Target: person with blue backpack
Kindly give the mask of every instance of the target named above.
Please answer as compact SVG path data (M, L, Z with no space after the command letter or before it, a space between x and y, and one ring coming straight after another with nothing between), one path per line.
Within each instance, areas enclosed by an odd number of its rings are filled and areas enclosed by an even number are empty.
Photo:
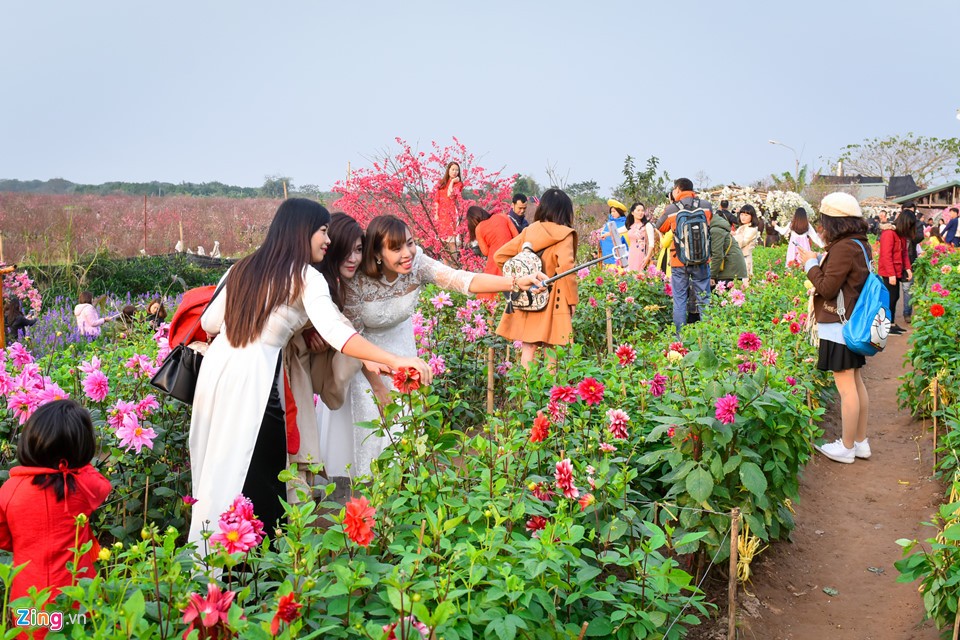
M673 296L673 318L678 336L682 326L687 323L688 299L692 292L696 297L698 313L709 304L710 292L710 265L711 257L709 224L712 217L713 204L707 201L699 199L694 191L692 181L687 178L680 178L675 181L670 195L672 203L666 207L655 225L662 233L672 232L673 243L670 249L671 285Z
M857 199L850 194L838 192L827 195L821 202L820 210L826 248L822 257L804 247L797 247L798 255L813 289L813 306L819 340L818 370L832 371L841 402L842 434L836 441L815 447L827 458L842 463L852 463L858 458L865 459L871 456L867 433L869 398L860 370L866 363L865 353L876 353L858 343L851 334L856 324L855 313L875 311L867 308L874 299L868 299L867 288L872 295L878 289L883 290L882 282L867 282L872 277L871 248L867 238L867 226ZM887 319L886 328L879 326L884 344L889 323ZM857 305L862 293L864 299L859 310Z

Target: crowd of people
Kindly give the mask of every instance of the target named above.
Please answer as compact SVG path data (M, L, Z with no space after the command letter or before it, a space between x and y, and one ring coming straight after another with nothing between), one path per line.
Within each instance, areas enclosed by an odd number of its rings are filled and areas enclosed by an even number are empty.
M200 318L210 341L197 382L189 438L194 504L188 539L203 548L211 525L240 493L251 499L267 533L272 533L283 517L283 500L296 499L277 475L292 462L322 462L327 478L365 478L397 434L390 426L378 432L359 425L376 420L392 399L389 389L396 372L428 384L434 372L417 354L412 319L425 284L478 297L537 290L546 278L575 268L578 244L573 203L564 191L551 187L537 200L532 222L526 218L527 196L515 193L509 212L492 214L474 205L466 213L470 245L487 260L481 274L454 268L423 253L407 223L389 214L373 218L364 230L355 219L306 199L292 198L281 203L259 249L232 266L219 282L223 295L215 296ZM109 493L109 483L89 465L96 448L90 415L74 401L62 400L41 407L26 423L17 448L19 464L0 490L0 548L13 549L17 565L30 559L32 568L15 578L11 595L25 595L27 587L69 585L65 559L46 550L75 545L74 517L93 511ZM608 201L609 221L617 231L601 239L601 254L615 256L614 246L623 243L629 270L644 271L656 266L668 274L673 300L673 319L677 332L710 304L711 290L719 283L748 282L754 274L753 251L762 241L764 227L755 208L747 204L734 213L723 200L719 209L697 195L689 178L675 180L668 205L656 220L644 204ZM867 359L846 347L837 306L839 293L852 310L868 277L873 250L867 238L869 225L855 197L837 192L822 199L819 233L805 210L798 209L789 224L771 231L788 239L788 265L804 270L811 285L811 307L819 338L818 369L831 372L841 399L842 437L817 449L828 458L845 464L871 455L867 434L869 398L860 372ZM892 220L879 220L879 273L888 289L893 315L902 296L904 319L910 318L909 286L914 262L925 244L958 243L956 207L948 210L941 221L918 220L911 202ZM560 278L549 291L549 302L542 311L517 310L503 315L495 332L509 341L522 343L521 363L528 366L541 348L571 343L578 296L576 278ZM80 333L95 338L104 322L143 320L157 328L167 316L161 300L152 300L142 312L133 307L101 318L90 292L83 291L74 312ZM463 186L457 163L451 163L438 190L437 216L448 216ZM504 275L503 266L527 247L540 256L542 271L521 277ZM4 310L8 330L19 331L36 321L10 300ZM93 567L89 553L76 565L82 570ZM87 527L79 541L89 539L95 541Z

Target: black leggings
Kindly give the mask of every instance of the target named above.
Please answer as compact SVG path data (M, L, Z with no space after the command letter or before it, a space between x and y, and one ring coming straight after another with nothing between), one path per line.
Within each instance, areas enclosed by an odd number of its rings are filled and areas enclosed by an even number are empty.
M286 468L287 456L287 448L284 410L281 405L277 382L280 378L280 362L278 358L276 373L263 417L243 488L243 494L253 502L255 513L264 525L264 533L271 538L284 513L280 499L286 497L286 485L278 479L278 475Z
M898 278L895 284L891 285L889 282L889 277L882 277L883 281L889 293L891 316L890 320L891 324L895 324L897 304L900 297L900 279Z

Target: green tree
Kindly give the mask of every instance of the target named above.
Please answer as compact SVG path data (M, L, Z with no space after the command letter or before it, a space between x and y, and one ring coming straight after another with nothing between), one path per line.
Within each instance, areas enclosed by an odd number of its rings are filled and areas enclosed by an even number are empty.
M903 136L896 135L883 138L869 138L860 143L847 145L841 151L839 159L843 161L845 172L880 177L886 180L893 176L912 175L919 187L924 188L950 178L960 171L960 139L917 136L911 132Z
M784 172L778 175L774 174L770 176L773 182L773 188L782 191L791 191L802 194L809 184L807 177L808 175L808 166L805 165L799 169L799 173L796 177L790 172Z
M515 180L512 189L512 194L521 193L527 196L538 196L543 192L543 188L537 183L535 179L529 176L522 175L518 175Z
M671 180L666 170L658 175L659 159L655 155L648 158L645 169L641 171L635 168L634 158L628 155L625 160L622 172L624 180L614 191L614 196L629 206L632 202L641 201L650 207L667 200L667 193Z
M573 199L584 199L591 200L598 199L599 184L593 180L588 180L568 185L565 191Z
M267 175L265 179L264 183L260 189L260 197L276 199L284 198L284 184L286 184L286 188L288 192L294 190L294 186L291 178L286 176L276 175Z

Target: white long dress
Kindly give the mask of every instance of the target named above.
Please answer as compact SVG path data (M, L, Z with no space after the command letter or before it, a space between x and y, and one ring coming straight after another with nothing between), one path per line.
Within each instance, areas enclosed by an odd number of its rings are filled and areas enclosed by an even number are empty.
M433 283L446 290L467 293L475 273L453 269L429 257L418 246L410 274L399 275L392 283L383 278L374 279L359 273L352 279L344 281L346 303L344 313L367 340L385 350L401 356L417 356L412 320L423 284ZM321 450L327 475L356 477L369 474L372 461L378 458L390 442L388 436L378 437L372 429L354 426L362 422L377 420L381 417L370 386L362 371L355 376L342 408L332 411L318 404ZM388 389L392 389L392 380L388 377L382 377Z
M201 544L203 527L216 531L219 516L242 490L272 385L280 352L292 338L309 320L328 343L338 350L357 332L342 316L330 296L327 282L319 272L308 266L304 272L304 291L300 299L291 304L282 305L270 314L262 334L256 341L241 348L234 347L229 340L229 329L224 320L228 283L202 316L201 325L208 335L219 335L207 349L198 378L189 438L193 496L198 500L193 507L189 541Z

